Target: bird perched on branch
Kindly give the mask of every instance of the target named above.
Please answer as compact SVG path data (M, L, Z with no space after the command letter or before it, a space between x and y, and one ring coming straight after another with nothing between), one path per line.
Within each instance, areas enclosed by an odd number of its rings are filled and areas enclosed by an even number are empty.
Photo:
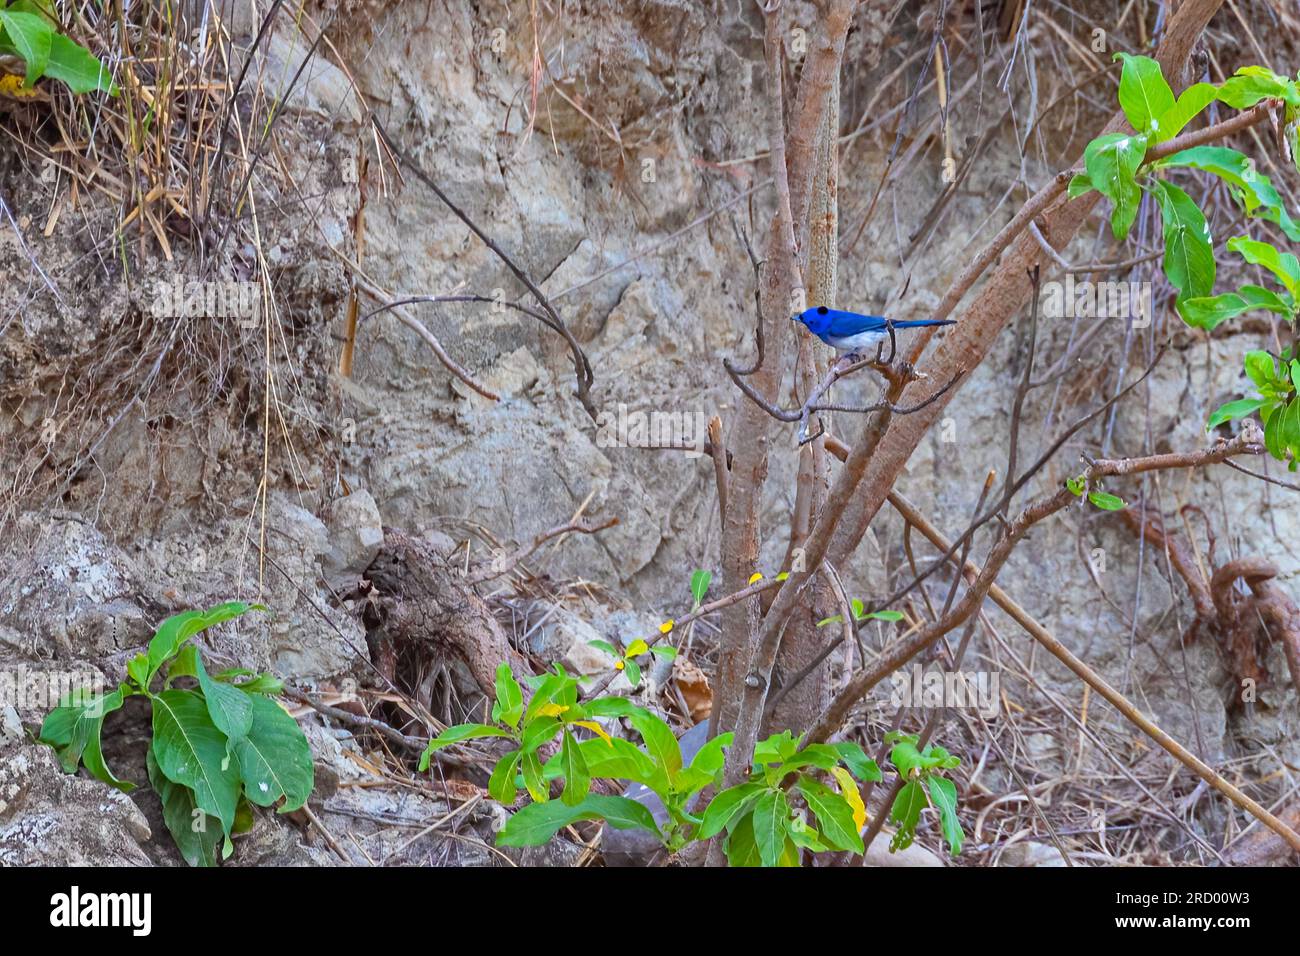
M828 345L849 355L864 355L890 341L890 329L896 334L901 331L921 327L950 325L954 321L929 319L892 321L885 318L832 309L825 306L811 307L791 318L803 323L811 332Z

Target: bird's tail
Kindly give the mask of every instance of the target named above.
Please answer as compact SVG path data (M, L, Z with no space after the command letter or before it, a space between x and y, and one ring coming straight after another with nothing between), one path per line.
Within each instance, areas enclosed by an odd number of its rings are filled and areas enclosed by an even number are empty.
M933 326L941 326L955 324L955 320L917 319L919 320L905 320L895 321L890 324L899 329Z

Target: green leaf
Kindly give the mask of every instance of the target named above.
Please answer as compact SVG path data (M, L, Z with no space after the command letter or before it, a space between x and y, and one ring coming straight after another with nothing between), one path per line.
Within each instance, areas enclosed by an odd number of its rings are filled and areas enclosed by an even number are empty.
M194 790L196 807L220 820L222 831L227 837L232 830L239 791L240 773L227 752L227 740L213 723L203 698L194 691L171 689L152 696L153 738L151 748L160 770L171 781Z
M838 754L841 760L856 779L862 782L879 782L882 778L882 773L875 760L869 757L864 751L860 745L852 741L840 741L831 745Z
M250 831L255 823L252 805L245 796L241 795L236 810L235 824L232 832L237 835Z
M524 751L522 759L522 771L526 789L533 800L542 803L549 801L549 789L545 781L539 759L535 751Z
M698 569L693 572L690 584L690 588L694 604L697 606L703 603L704 598L711 582L712 574L710 570Z
M724 790L716 794L706 809L696 835L696 839L709 839L725 829L730 829L738 818L748 810L766 788L759 781L750 781Z
M1089 501L1096 507L1102 510L1111 511L1123 510L1127 504L1120 498L1111 494L1099 491L1091 491L1088 496Z
M497 719L513 728L517 728L523 713L523 700L521 688L515 679L508 663L501 663L496 672L495 686L498 709Z
M572 706L576 701L576 679L564 673L556 672L549 672L534 679L534 693L525 711L524 718L525 725L531 722L541 709L552 703L562 706Z
M1246 374L1261 392L1265 392L1273 388L1276 378L1276 364L1273 356L1265 350L1253 350L1247 352L1244 358L1244 366Z
M233 686L213 679L208 675L197 650L191 644L185 650L192 650L192 666L199 682L209 714L213 722L232 744L244 738L252 728L253 720L252 698L248 694Z
M1155 180L1152 187L1161 208L1161 220L1165 243L1164 270L1172 285L1180 291L1179 299L1207 296L1213 291L1216 267L1209 231L1203 213L1185 192L1167 181Z
M1292 241L1300 241L1300 227L1290 217L1279 195L1268 177L1258 171L1250 159L1235 149L1219 146L1199 146L1176 153L1151 164L1151 168L1190 167L1214 174L1229 184L1229 192L1246 214L1276 223Z
M105 717L122 706L130 688L121 684L115 691L104 695L90 695L85 691L78 692L79 702L55 708L44 720L38 740L55 748L59 761L65 772L73 773L82 762L93 776L123 792L129 793L135 788L134 784L117 778L107 766L102 754L101 743L102 726Z
M1068 478L1065 483L1068 490L1076 497L1081 497L1086 487L1086 481L1080 476Z
M669 645L655 645L649 648L652 654L666 660L670 660L674 659L678 656L678 652L676 648Z
M914 770L924 769L925 761L916 744L916 738L906 738L901 740L892 747L890 753L890 760L900 775L906 778L910 776Z
M1086 194L1094 189L1090 177L1084 174L1076 174L1071 179L1068 185L1067 194L1069 199L1074 199Z
M790 809L784 791L777 789L768 789L760 796L754 806L753 817L753 829L762 865L769 867L776 866L786 841Z
M146 753L147 771L149 779L162 804L164 822L172 836L183 859L191 866L211 867L216 865L218 851L222 843L221 823L218 819L199 810L195 802L193 790L175 783L162 775L151 747Z
M890 844L891 852L907 848L914 842L916 826L919 822L921 813L927 804L926 795L918 781L910 781L901 788L892 806L890 818L896 829Z
M1158 117L1152 137L1153 143L1161 143L1170 140L1179 134L1191 120L1216 99L1219 91L1217 87L1208 83L1196 83L1186 89L1179 95L1175 104Z
M565 731L563 737L560 757L565 784L561 797L562 802L570 806L577 806L584 800L590 789L591 780L586 763L577 742L569 732Z
M755 836L753 813L744 813L729 830L724 846L729 865L733 867L758 867L763 864Z
M149 664L147 655L142 653L136 655L129 660L126 668L128 677L140 691L147 691L147 686L149 675Z
M618 657L622 656L610 641L602 639L595 639L588 642L590 646L594 647L611 656Z
M1224 404L1210 416L1207 426L1207 431L1212 429L1228 421L1243 417L1257 411L1265 402L1261 399L1241 399Z
M1300 458L1300 397L1296 397L1270 414L1265 424L1265 447L1275 459L1286 462L1289 453L1292 459L1288 465L1289 470L1295 471Z
M485 737L510 737L510 733L493 725L473 723L467 723L446 728L440 735L430 741L420 759L418 771L423 772L429 768L431 756L435 751L459 742Z
M95 91L103 91L116 96L118 89L109 72L93 54L62 34L54 34L51 38L50 54L46 65L45 74L66 84L74 94L83 94Z
M682 766L682 760L679 744L671 729L663 720L648 712L630 714L630 721L644 741L646 751L658 766L662 768L669 783L673 781Z
M638 638L629 644L624 657L631 658L639 656L645 653L649 650L649 644L643 639Z
M957 816L957 799L955 785L948 779L932 775L927 781L930 798L939 814L943 835L950 848L950 853L953 857L959 854L964 840L964 834Z
M1112 231L1117 240L1127 235L1136 217L1142 193L1134 178L1145 157L1147 144L1145 136L1115 133L1099 137L1091 141L1085 149L1084 159L1085 168L1094 187L1114 203L1111 219Z
M636 713L649 713L645 709L635 704L627 698L611 696L599 698L584 703L584 709L589 716L612 717L626 717Z
M521 737L521 745L525 753L535 752L539 747L548 742L558 733L562 725L558 719L553 717L540 717L525 724Z
M251 680L232 685L245 694L259 694L271 696L278 696L284 691L283 681L271 673L256 674Z
M489 779L488 788L489 795L495 800L506 806L511 806L515 801L517 796L516 773L523 753L519 750L512 750L504 756L496 763Z
M307 802L314 784L314 769L309 745L297 722L274 700L260 695L249 698L253 713L252 726L245 738L233 742L246 795L250 801L260 806L272 806L282 797L286 800L277 812L286 813L297 809Z
M1283 316L1290 320L1294 317L1292 307L1278 295L1270 290L1254 285L1245 285L1240 291L1221 294L1217 296L1185 299L1180 305L1180 313L1190 326L1212 330L1223 322L1248 311L1263 309Z
M17 49L26 64L25 86L29 87L45 73L50 54L54 31L48 22L37 15L0 9L0 23L4 28L7 37Z
M758 742L754 751L754 762L759 765L765 765L787 760L793 756L799 747L800 739L795 737L789 729L770 736L764 740Z
M633 660L624 660L624 671L630 684L634 688L640 685L642 676L640 667Z
M639 783L662 795L668 791L667 779L662 770L642 751L629 741L614 737L609 742L598 738L579 743L589 775L593 778L624 780ZM558 777L560 770L559 753L547 765L548 769L555 762Z
M861 616L861 620L870 620L872 619L893 622L902 620L906 617L902 612L895 610L882 610L871 612Z
M706 742L697 752L690 764L690 768L702 771L712 777L725 766L725 748L730 746L734 737L733 733L728 732L719 735Z
M146 689L163 664L177 654L186 640L219 623L239 617L251 610L266 610L264 605L251 605L244 602L233 601L217 605L204 611L194 610L185 611L165 620L158 628L148 646L147 653L148 670L146 679L141 682L142 689Z
M1150 57L1132 55L1121 52L1115 54L1115 58L1124 60L1118 92L1119 102L1130 124L1140 133L1148 132L1159 118L1176 105L1172 90L1162 75L1159 63Z
M1273 274L1292 297L1293 303L1300 294L1300 261L1292 253L1282 253L1269 243L1253 240L1245 236L1240 236L1229 240L1227 248L1240 254L1246 262L1264 268Z
M661 837L650 810L641 803L621 796L590 794L580 803L572 807L558 801L530 804L513 815L498 835L496 843L501 846L537 846L545 844L564 827L581 820L600 819L617 829L641 828Z
M1236 109L1244 109L1254 106L1261 100L1268 98L1277 98L1286 100L1294 105L1298 105L1295 83L1260 66L1250 66L1240 69L1219 88L1219 100Z
M825 852L830 849L820 841L818 832L808 825L801 815L797 815L791 821L788 833L790 840L798 847L815 852Z
M863 841L854 820L853 809L842 795L809 776L800 775L797 785L810 809L816 816L820 833L824 842L830 847L840 850L851 850L860 854L864 852Z

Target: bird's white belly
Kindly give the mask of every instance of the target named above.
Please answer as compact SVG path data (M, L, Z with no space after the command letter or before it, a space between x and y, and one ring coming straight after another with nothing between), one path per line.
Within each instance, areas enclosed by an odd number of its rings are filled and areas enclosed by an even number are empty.
M887 331L870 331L842 337L827 336L826 341L833 347L841 351L866 353L873 352L880 345L888 342L889 338Z

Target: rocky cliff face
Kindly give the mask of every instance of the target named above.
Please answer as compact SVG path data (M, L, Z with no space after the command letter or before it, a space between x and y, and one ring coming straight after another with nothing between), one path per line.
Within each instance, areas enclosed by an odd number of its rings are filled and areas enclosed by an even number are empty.
M231 597L258 597L276 613L217 639L216 654L244 666L273 669L301 686L334 689L368 677L360 606L340 600L389 526L478 555L528 539L577 515L619 525L549 547L533 562L547 586L494 596L532 650L570 660L597 634L626 640L681 610L692 568L716 566L719 530L711 461L678 451L619 446L575 401L573 363L563 340L526 313L477 302L406 305L496 401L488 401L446 371L415 332L363 295L352 375L337 372L351 289L361 278L395 298L472 296L529 304L526 290L419 179L380 159L364 110L546 291L592 362L595 404L615 422L662 422L674 438L697 441L709 416L730 420L740 399L720 361L752 356L755 280L745 240L759 250L771 208L761 123L761 41L750 3L592 3L535 21L524 4L328 3L312 9L329 40L297 83L290 80L309 44L286 23L253 62L256 81L287 104L255 189L257 223L210 263L193 243L118 242L114 204L92 191L70 199L68 177L26 152L0 158L0 189L15 217L0 220L0 434L5 481L0 542L0 666L33 674L86 669L111 681L166 613ZM893 137L923 47L914 22L868 5L851 37L842 108L843 151L839 304L900 319L926 316L958 270L1015 210L1020 175L1035 183L1070 161L1104 117L1089 98L1040 114L1050 62L1020 63L1008 97L977 81L969 49L956 65L950 140L979 156L960 189L946 199L933 90L920 94L904 137ZM1251 708L1231 710L1225 654L1208 639L1178 648L1192 614L1181 582L1113 516L1073 513L1034 532L1003 575L1002 584L1054 633L1208 760L1267 753L1258 766L1300 761L1295 703L1279 649L1267 651L1270 679ZM1025 409L1021 456L1030 461L1066 426L1116 392L1118 370L1144 368L1167 336L1173 347L1142 386L1068 444L1034 486L1040 490L1077 472L1078 453L1134 454L1202 445L1207 412L1241 389L1239 355L1268 337L1251 324L1227 326L1208 342L1182 331L1159 293L1158 335L1118 320L1043 316L1035 362L1044 381ZM941 426L918 448L900 488L949 534L969 521L988 471L1005 469L1010 386L1025 357L1020 332L971 375ZM1285 491L1224 468L1148 483L1147 500L1226 552L1270 555L1288 582L1300 571L1300 514ZM90 825L75 802L0 793L0 859L142 863L150 828L124 799ZM158 284L211 267L226 279L268 279L273 324L193 318L173 341L173 323L152 318ZM1011 621L989 612L1002 644L981 638L981 668L999 670L1010 706L1041 706L1015 659L1078 711L1082 688L1032 652ZM901 522L883 512L844 575L855 594L877 599L909 575ZM1007 751L1048 774L1104 763L1055 712L1037 726L1009 729ZM763 571L779 571L794 491L794 427L773 425ZM99 784L59 780L49 756L14 732L0 759L23 793ZM346 778L366 756L315 727L317 754ZM241 859L328 859L290 837L241 851ZM351 795L330 828L425 808L365 805ZM1100 226L1064 253L1074 263L1117 258ZM1108 713L1091 717L1126 758L1133 735ZM25 725L38 724L47 702L29 693L7 704ZM257 21L231 2L233 32L249 38ZM875 382L846 384L843 399L875 400ZM701 628L692 656L708 667L710 634ZM891 178L865 228L858 232L885 173ZM985 784L1014 786L998 760Z

